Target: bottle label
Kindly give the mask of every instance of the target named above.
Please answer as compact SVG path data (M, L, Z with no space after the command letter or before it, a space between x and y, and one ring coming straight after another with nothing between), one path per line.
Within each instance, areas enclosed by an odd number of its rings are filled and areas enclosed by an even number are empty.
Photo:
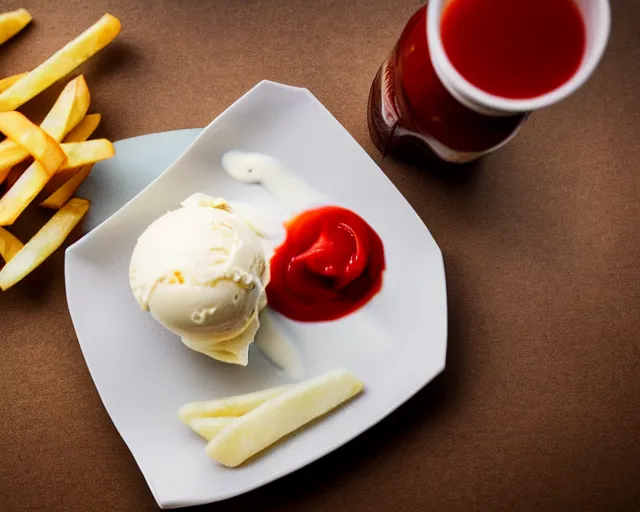
M394 71L391 61L393 54L386 59L380 69L381 85L380 90L381 94L380 111L382 120L387 127L392 136L397 138L406 137L411 137L416 138L429 147L437 157L447 162L454 163L465 163L470 162L492 151L497 148L491 148L485 151L474 152L460 151L452 149L435 139L431 136L419 133L402 127L399 123L401 118L396 101L394 78Z
M396 131L396 135L400 137L405 136L415 137L428 146L440 159L450 163L456 163L458 164L467 163L477 159L493 151L498 148L491 148L484 151L472 152L456 150L452 149L430 136L408 131L398 128Z
M400 117L397 106L395 102L395 91L393 69L391 65L391 56L382 65L380 74L381 78L381 114L383 121L390 130L394 130L393 129L400 119Z

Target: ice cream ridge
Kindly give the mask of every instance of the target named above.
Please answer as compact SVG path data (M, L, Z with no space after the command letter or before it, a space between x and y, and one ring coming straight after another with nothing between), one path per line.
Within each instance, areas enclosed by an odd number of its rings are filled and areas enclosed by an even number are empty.
M154 221L140 236L132 255L129 274L131 289L140 306L151 313L156 320L169 330L181 337L183 343L190 348L220 361L242 365L247 365L249 348L260 325L258 314L267 304L265 290L269 280L269 265L262 240L234 211L226 200L195 193L180 204L181 208L171 211Z

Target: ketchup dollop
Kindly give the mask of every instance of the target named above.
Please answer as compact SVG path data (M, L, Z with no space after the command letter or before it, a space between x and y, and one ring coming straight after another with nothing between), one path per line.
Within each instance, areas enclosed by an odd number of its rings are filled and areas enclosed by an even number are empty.
M303 212L286 225L287 233L284 243L277 248L271 260L271 280L266 290L269 304L272 308L291 319L305 322L334 320L355 311L369 301L381 288L385 261L382 241L373 229L357 214L347 209L334 206L327 206Z

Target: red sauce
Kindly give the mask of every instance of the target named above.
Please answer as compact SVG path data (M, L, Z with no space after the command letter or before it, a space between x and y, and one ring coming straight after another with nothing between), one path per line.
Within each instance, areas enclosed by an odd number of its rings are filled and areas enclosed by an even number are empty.
M577 6L572 0L452 0L445 10L441 23L441 35L444 48L452 64L467 80L485 91L498 96L515 99L533 98L551 91L569 80L578 69L585 50L586 42L585 26Z
M284 243L277 248L271 260L271 280L266 290L269 304L273 309L294 320L310 322L332 320L342 317L358 309L366 303L380 290L385 263L383 245L378 235L364 220L352 211L337 206L328 206L304 212L286 224L287 233Z
M488 150L510 137L525 119L524 115L497 117L486 116L469 109L458 102L447 90L437 77L431 61L427 40L426 7L422 6L411 18L404 29L391 55L383 65L372 85L369 101L369 128L373 141L383 154L391 154L403 158L409 152L416 154L427 154L432 150L416 136L427 136L452 151L467 151L471 152ZM399 120L390 126L382 117L381 104L383 98Z

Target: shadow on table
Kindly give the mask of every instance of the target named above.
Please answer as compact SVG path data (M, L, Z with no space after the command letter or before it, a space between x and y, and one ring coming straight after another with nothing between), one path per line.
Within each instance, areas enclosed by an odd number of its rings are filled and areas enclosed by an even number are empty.
M81 66L80 71L85 74L90 88L96 88L101 81L109 81L114 73L120 73L119 78L122 79L122 75L126 69L127 74L131 74L131 69L137 67L144 59L144 52L140 50L134 45L126 41L117 39L103 49Z
M386 155L382 157L382 162L402 165L410 169L412 173L427 177L448 187L455 188L466 188L472 186L474 180L482 166L482 160L476 160L471 162L459 164L449 163L438 159L432 154L427 152L420 146L409 140L401 143L394 150L393 156Z
M100 83L121 76L124 68L128 72L140 64L142 60L142 53L134 46L126 42L116 40L78 68L43 91L18 109L22 113L38 125L44 118L56 101L65 86L78 75L83 74L86 80L90 91L95 92L98 88ZM91 138L111 137L106 128L108 123L101 123L97 130ZM97 95L91 98L91 103L88 113L99 111L99 105L96 109L96 101L101 97Z
M459 386L464 357L460 331L457 326L461 325L456 297L449 297L448 321L449 328L446 370L394 412L370 429L337 450L294 473L244 495L214 504L193 508L193 510L209 510L217 512L244 510L258 506L261 510L275 510L287 505L304 508L302 503L305 498L317 494L343 480L350 474L355 473L366 464L371 464L372 458L394 449L393 445L397 443L404 437L413 434L417 430L436 429L447 409L453 407ZM445 259L446 267L454 265ZM321 422L314 428L322 428Z
M33 20L20 31L2 44L2 59L6 62L14 57L14 53L18 56L24 56L26 45L30 38L36 22ZM12 75L28 71L28 69L8 69L4 68L2 78ZM6 9L2 9L3 12Z

